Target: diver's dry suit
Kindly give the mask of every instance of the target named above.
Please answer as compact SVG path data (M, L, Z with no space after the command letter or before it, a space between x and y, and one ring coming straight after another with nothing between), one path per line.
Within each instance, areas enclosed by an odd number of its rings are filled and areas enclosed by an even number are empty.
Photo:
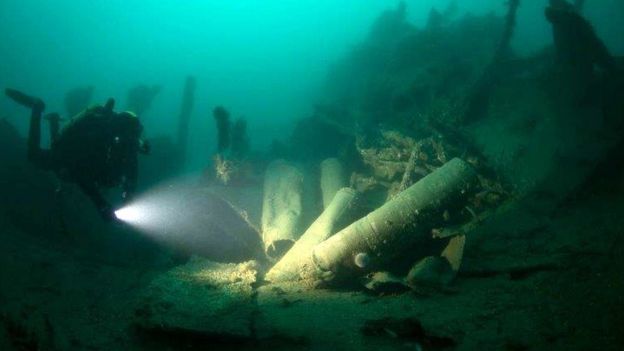
M123 190L123 197L126 201L135 190L137 181L137 157L139 152L148 153L147 145L141 139L142 125L136 116L129 112L114 113L114 99L109 99L104 106L98 105L87 109L75 116L60 132L58 126L59 116L54 114L48 115L51 125L51 147L48 151L40 147L40 134L41 120L45 105L42 100L12 89L6 89L5 94L16 102L31 109L31 115L28 140L28 159L38 167L45 170L52 170L62 179L76 183L93 202L104 219L112 221L115 217L112 207L101 194L99 189L121 186Z

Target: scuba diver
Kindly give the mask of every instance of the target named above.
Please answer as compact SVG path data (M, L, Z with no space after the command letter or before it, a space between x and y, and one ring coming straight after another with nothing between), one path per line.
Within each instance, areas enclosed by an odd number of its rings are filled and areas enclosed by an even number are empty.
M104 220L111 221L116 219L113 208L100 193L100 189L119 186L123 189L122 200L127 201L135 190L137 181L138 153L149 154L149 145L141 139L142 126L136 115L131 112L113 112L115 102L111 97L104 106L98 105L89 108L73 117L63 129L59 128L60 118L58 114L47 114L46 119L50 122L51 144L50 150L42 149L40 145L40 136L41 120L45 105L42 100L13 89L6 89L4 94L17 103L31 109L31 113L28 140L28 160L41 169L54 171L59 178L76 183L91 200Z

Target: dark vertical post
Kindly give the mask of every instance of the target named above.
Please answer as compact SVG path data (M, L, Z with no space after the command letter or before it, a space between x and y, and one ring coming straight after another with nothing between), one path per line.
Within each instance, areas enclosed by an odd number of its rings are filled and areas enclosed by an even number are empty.
M188 138L189 123L194 104L194 98L196 83L195 77L188 76L186 80L184 89L181 109L179 119L178 131L177 146L181 164L185 163Z
M503 62L510 52L510 44L513 34L516 22L516 18L517 10L520 4L520 0L509 0L508 5L508 11L506 17L504 30L502 36L491 63L485 69L473 90L468 99L468 105L463 118L464 121L469 123L478 119L486 112L489 105L489 100L492 88L499 77Z
M508 4L508 11L506 16L505 27L501 41L498 48L498 51L494 60L499 61L505 57L509 53L510 47L511 38L512 38L516 22L516 18L517 10L520 4L520 0L510 0Z

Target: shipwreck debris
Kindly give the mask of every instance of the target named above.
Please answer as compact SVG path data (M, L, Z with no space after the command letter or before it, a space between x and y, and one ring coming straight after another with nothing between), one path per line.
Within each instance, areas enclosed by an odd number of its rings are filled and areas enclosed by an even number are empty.
M304 270L304 265L312 265L312 251L315 246L328 238L337 231L345 227L353 219L356 207L357 195L353 189L347 188L343 188L338 191L329 205L325 210L318 218L306 231L277 264L272 267L266 275L265 279L273 282L291 280L298 280L301 272Z
M582 81L587 82L590 77L594 74L594 66L597 66L606 72L611 73L615 71L616 67L615 61L613 57L609 52L603 41L599 39L590 23L571 5L565 1L551 1L549 6L545 9L545 15L548 21L552 24L557 63L566 69L574 71ZM576 5L582 8L582 1Z
M183 96L181 108L178 121L178 127L177 148L181 162L185 162L187 144L188 142L188 134L190 119L193 110L196 85L196 79L192 76L188 76L185 81L183 92Z
M388 272L375 272L370 275L365 279L364 284L365 288L374 293L381 294L399 294L404 293L410 290L410 286L406 285L403 279L399 278Z
M232 158L236 160L242 160L247 157L250 150L249 139L247 132L247 122L245 118L241 117L234 122L232 127L231 134L231 144L230 149Z
M321 162L320 169L321 169L320 184L322 196L323 208L327 208L332 201L335 194L341 189L348 186L348 180L345 169L340 161L335 158L328 158Z
M449 261L445 257L433 256L429 256L416 263L409 272L406 278L406 282L410 287L418 289L420 286L432 288L441 288L446 286L451 283L455 276L455 272Z
M263 206L261 223L263 240L266 254L273 259L278 259L291 248L300 235L300 224L302 213L303 175L297 168L283 160L276 160L269 165L265 173Z
M477 175L470 165L456 157L400 194L394 199L346 228L314 248L313 257L316 268L321 272L330 272L337 276L359 275L375 270L383 269L417 242L430 237L432 228L443 221L443 212L454 204L461 203L476 190ZM362 269L354 264L354 256L360 253L367 253L371 259L370 265Z
M213 116L215 120L216 124L217 132L217 153L223 153L230 145L230 130L231 126L230 115L228 111L222 106L217 106L213 111Z
M518 8L520 5L520 0L510 0L508 3L508 9L505 20L505 24L501 39L490 64L486 68L477 82L467 100L467 107L462 120L468 124L484 117L490 104L490 97L495 86L501 77L505 67L505 61L510 57L510 44L514 31L516 23L516 16Z

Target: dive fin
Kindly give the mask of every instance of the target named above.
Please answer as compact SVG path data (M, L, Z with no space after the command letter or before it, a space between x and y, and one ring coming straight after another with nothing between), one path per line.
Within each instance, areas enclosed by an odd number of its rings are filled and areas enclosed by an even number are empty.
M41 111L43 111L45 107L44 101L36 97L30 96L24 93L14 89L7 88L4 93L11 99L17 103L21 105L32 109L37 107Z

